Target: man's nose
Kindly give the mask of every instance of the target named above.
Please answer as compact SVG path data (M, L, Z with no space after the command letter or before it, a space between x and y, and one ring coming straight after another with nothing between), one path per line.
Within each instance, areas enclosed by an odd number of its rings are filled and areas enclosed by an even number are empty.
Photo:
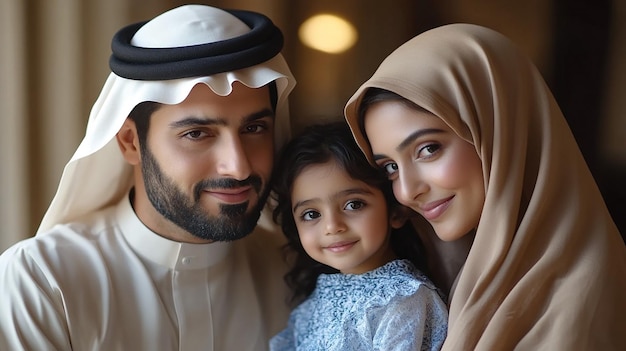
M224 138L220 144L220 148L217 152L217 172L223 177L241 180L247 179L251 173L251 168L246 148L245 148L239 135L235 135L233 136L224 136Z

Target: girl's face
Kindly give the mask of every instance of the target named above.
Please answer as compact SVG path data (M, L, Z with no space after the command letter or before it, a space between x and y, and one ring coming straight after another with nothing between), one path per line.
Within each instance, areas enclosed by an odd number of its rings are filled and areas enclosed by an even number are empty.
M477 227L484 204L485 194L481 161L473 145L462 139L439 118L429 113L413 109L398 101L384 101L373 105L367 110L364 121L366 133L371 145L375 161L381 167L385 169L393 183L394 193L399 202L421 214L433 227L437 234L442 240L449 241L458 239Z
M332 160L326 163L307 166L295 179L291 196L293 206L292 211L302 245L306 252L315 260L346 273L360 274L381 266L393 259L393 255L388 239L390 230L387 204L382 191L363 182L352 178Z

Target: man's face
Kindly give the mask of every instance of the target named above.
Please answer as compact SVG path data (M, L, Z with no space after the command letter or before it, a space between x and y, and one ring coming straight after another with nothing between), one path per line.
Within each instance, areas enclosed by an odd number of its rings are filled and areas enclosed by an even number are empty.
M163 105L152 114L146 145L141 145L141 158L143 178L147 195L152 205L163 217L197 238L215 241L228 241L243 238L253 230L269 193L268 181L270 177L273 159L274 117L267 87L256 89L249 88L239 83L234 83L232 93L223 97L215 94L204 84L196 85L184 101L176 105Z

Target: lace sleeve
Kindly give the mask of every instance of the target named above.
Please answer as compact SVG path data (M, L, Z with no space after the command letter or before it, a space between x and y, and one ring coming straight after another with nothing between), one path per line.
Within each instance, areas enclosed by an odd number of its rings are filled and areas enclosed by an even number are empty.
M294 339L294 332L290 325L270 339L269 347L270 351L289 351L296 350Z
M447 333L447 309L437 292L425 286L421 286L414 294L407 296L399 296L391 301L388 305L380 307L379 315L376 329L373 333L374 338L373 342L375 350L386 351L440 350Z

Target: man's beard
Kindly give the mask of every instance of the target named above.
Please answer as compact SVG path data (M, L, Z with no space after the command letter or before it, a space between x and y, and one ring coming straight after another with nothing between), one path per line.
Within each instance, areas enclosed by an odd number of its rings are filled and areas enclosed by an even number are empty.
M167 219L196 237L213 241L231 241L240 239L251 233L256 225L269 194L269 187L262 188L262 181L259 176L253 175L242 181L231 179L208 179L200 182L194 186L193 200L190 200L162 170L155 158L147 147L142 147L142 172L148 198L156 210ZM231 188L251 185L259 196L257 204L246 214L249 201L239 204L230 205L224 204L219 204L219 214L214 216L207 214L199 202L201 193L206 189L215 188Z

